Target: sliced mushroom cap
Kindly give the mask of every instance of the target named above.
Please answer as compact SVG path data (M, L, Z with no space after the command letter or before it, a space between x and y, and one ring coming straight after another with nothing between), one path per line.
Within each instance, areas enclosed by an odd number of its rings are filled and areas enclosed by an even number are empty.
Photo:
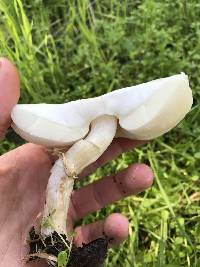
M189 86L188 76L183 73L169 77L160 79L137 85L117 90L98 97L74 101L63 104L19 104L14 107L11 115L13 122L12 126L16 132L28 141L49 146L61 146L70 145L80 139L87 135L91 122L99 116L108 115L115 116L118 120L119 124L116 136L126 137L133 139L148 140L159 136L168 131L178 124L190 110L193 101L192 96L192 92Z

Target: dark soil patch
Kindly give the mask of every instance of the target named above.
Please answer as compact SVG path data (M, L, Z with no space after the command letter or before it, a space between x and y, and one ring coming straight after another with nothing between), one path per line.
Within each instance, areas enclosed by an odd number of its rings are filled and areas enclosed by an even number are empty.
M100 238L93 241L87 244L85 244L81 247L77 247L73 244L70 256L69 261L66 267L102 267L102 266L107 254L109 240L105 237L106 238ZM57 257L60 252L66 250L66 246L63 240L63 238L68 245L69 241L66 240L66 236L62 234L62 238L55 232L50 236L42 239L40 235L36 234L33 227L29 233L30 237L29 243L30 249L29 253L32 254L39 253L43 253ZM49 266L53 267L57 266L57 263L47 259ZM36 256L30 256L29 261L39 260L40 258Z

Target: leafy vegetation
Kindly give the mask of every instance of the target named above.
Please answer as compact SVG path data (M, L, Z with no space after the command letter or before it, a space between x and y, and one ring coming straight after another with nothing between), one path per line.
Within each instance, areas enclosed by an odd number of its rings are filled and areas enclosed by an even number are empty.
M68 254L70 254L66 251L61 251L58 255L58 267L66 267L68 260Z
M81 0L74 1L54 0L0 0L0 54L9 58L17 65L21 76L21 103L36 103L40 102L59 103L77 99L96 96L123 87L178 73L183 71L189 75L194 95L194 103L192 111L182 123L173 131L141 148L124 154L89 177L86 182L91 181L109 173L118 171L137 161L150 164L155 174L155 179L153 187L144 193L126 199L87 217L83 223L87 223L104 217L111 212L121 212L130 218L130 235L128 240L118 248L110 250L106 266L163 267L200 266L200 210L199 206L200 198L200 121L200 77L199 73L200 59L200 4L198 0L189 1L183 0L166 1L142 0L126 0L122 1L106 0L97 1ZM21 144L21 140L10 131L6 139L0 146L1 153L14 148L16 144Z

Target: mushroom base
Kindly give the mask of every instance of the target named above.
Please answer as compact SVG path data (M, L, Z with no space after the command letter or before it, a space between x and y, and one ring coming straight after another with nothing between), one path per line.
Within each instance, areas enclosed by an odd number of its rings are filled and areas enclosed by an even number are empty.
M108 245L109 240L106 238L99 238L87 244L85 244L81 247L76 247L73 243L69 259L66 267L101 267L107 255ZM43 254L56 257L57 258L59 253L66 250L66 245L64 241L70 245L69 241L67 240L65 235L60 236L55 232L50 236L43 239L36 233L34 228L32 228L29 234L30 238L29 242L30 252L29 250L30 255L38 253L39 254ZM50 260L46 259L50 267L56 267L58 266L57 262L54 262ZM36 261L41 259L37 256L29 256L29 261Z

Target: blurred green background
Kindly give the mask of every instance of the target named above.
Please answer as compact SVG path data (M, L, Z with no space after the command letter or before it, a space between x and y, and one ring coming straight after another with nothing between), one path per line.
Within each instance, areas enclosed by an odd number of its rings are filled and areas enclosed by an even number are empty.
M60 103L82 98L97 96L119 88L136 84L182 72L188 73L194 96L194 104L191 113L171 132L141 148L124 154L89 177L84 183L97 179L103 175L115 172L125 168L133 162L142 162L151 165L155 174L155 179L153 187L144 193L128 198L89 216L82 223L88 223L103 217L112 212L121 212L129 218L130 224L130 235L127 241L119 248L111 249L105 266L142 267L152 266L161 267L200 266L200 188L200 72L200 2L196 0L168 0L164 1L140 0L126 0L122 1L106 0L79 0L75 1L53 0L0 0L0 55L8 57L16 64L20 73L21 81L21 103ZM21 140L13 134L10 130L5 141L0 146L0 152L3 153L21 144Z

